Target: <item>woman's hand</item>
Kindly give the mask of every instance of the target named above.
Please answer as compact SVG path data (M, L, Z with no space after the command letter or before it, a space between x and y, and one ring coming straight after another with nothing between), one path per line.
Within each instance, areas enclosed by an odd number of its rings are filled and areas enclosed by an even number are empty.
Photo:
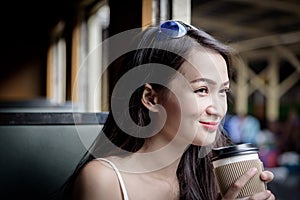
M243 186L257 173L257 169L255 168L253 168L249 170L236 181L229 189L225 195L224 194L223 200L230 200L237 199L237 197ZM249 197L243 198L241 199L245 200L247 199L250 200L274 200L275 198L275 196L269 190L265 190L265 191L255 194ZM261 180L267 183L271 181L274 177L273 173L269 171L263 171L260 176Z
M274 176L274 174L272 172L268 171L263 171L260 176L261 180L265 182L266 183L267 183L273 180Z

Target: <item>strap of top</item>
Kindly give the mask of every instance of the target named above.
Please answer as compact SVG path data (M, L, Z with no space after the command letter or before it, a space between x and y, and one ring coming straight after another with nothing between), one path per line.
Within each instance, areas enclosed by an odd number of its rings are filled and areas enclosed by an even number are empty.
M107 159L103 158L97 158L97 160L105 161L106 162L112 167L116 174L119 181L119 182L121 189L121 190L123 194L123 200L129 200L126 188L122 177L119 171L114 163Z

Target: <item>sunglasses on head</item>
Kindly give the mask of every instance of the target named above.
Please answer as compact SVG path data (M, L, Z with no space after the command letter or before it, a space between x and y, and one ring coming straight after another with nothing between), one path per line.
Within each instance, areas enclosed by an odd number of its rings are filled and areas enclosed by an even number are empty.
M196 28L189 25L183 23L183 22L171 20L169 20L160 24L159 31L161 33L169 37L174 38L178 38L182 37L187 34L187 31L192 29L196 29Z

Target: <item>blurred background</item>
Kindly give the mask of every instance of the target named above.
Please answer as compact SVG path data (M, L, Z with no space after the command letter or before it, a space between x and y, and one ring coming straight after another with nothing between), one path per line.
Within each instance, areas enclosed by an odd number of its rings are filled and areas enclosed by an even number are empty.
M201 28L235 49L231 84L232 98L229 102L229 110L223 126L235 143L252 142L260 148L260 156L266 168L274 172L275 180L267 186L277 195L277 199L298 199L300 194L300 117L300 2L296 0L124 0L51 0L37 1L33 0L23 1L3 1L1 15L0 92L0 138L1 174L0 189L4 199L14 199L22 195L23 199L47 199L47 195L63 182L66 176L70 174L80 156L85 148L77 128L73 125L80 125L86 137L93 138L98 131L99 122L103 123L109 104L109 97L119 70L117 66L106 70L109 54L114 50L104 47L95 49L99 43L106 39L126 30L148 26L167 19L177 19ZM73 112L78 114L79 121L74 120ZM16 195L13 188L18 188L20 193ZM65 144L73 140L72 146ZM87 56L92 51L95 56ZM50 160L42 160L47 155Z

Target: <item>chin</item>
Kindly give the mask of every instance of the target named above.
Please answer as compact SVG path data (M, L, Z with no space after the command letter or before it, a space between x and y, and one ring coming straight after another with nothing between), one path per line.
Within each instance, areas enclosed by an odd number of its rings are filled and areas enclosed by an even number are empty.
M193 145L200 146L208 146L214 143L216 138L216 133L217 131L213 132L211 132L207 134L204 137L202 134L195 137L192 143Z

